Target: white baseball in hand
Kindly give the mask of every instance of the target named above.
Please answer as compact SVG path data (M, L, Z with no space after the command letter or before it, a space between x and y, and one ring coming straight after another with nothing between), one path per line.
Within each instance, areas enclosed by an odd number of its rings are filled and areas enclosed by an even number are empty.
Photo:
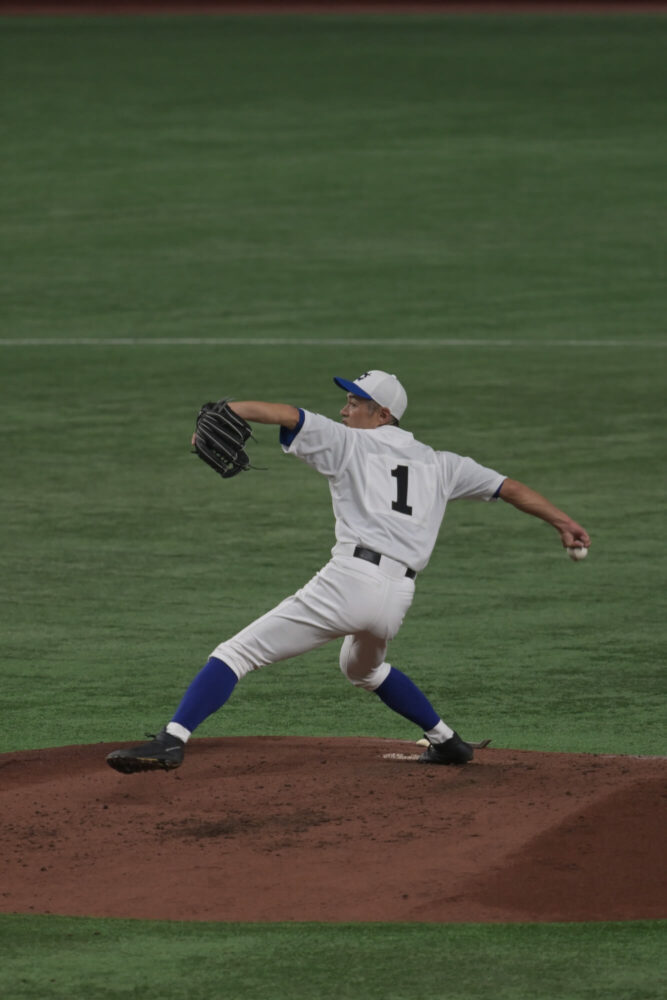
M567 547L567 553L572 560L577 561L583 560L587 557L588 553L588 549L585 547Z

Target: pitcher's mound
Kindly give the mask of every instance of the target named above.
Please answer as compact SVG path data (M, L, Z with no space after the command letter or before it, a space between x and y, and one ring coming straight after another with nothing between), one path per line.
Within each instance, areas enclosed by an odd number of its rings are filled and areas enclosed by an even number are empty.
M118 744L68 747L0 755L0 806L3 822L0 911L211 921L542 921L619 920L667 917L667 887L663 848L667 819L664 759L483 749L472 764L460 768L417 765L418 746L400 740L265 737L193 740L178 772L119 775L106 766L105 755Z

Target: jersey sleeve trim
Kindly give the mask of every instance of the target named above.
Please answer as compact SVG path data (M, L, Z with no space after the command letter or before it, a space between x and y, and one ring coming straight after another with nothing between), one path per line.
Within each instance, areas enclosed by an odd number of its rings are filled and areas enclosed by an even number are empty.
M500 497L500 493L502 486L506 480L507 477L503 477L503 478L493 495L492 498L494 500L498 499Z
M284 448L288 448L294 440L303 426L305 418L305 411L298 407L299 415L299 419L297 425L292 429L282 426L280 428L279 437L280 443Z

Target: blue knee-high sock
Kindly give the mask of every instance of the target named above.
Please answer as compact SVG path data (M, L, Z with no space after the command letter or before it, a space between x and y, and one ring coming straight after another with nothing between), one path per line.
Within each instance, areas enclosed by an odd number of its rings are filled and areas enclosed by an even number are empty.
M410 721L421 727L424 732L428 732L436 726L440 718L426 697L410 678L396 668L392 667L388 676L375 692L382 701L390 708Z
M178 708L171 721L178 723L191 732L205 719L224 705L231 695L238 680L236 673L221 660L212 656L188 687Z

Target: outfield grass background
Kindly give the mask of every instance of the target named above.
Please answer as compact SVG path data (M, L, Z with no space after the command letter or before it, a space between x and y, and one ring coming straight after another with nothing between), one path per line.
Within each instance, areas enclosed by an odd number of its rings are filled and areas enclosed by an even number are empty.
M589 560L577 566L565 558L552 529L503 505L454 504L391 658L423 686L445 717L469 736L492 736L497 746L610 753L664 754L665 368L665 104L662 68L667 26L663 17L377 17L4 19L0 36L6 167L0 197L6 246L0 339L0 417L2 421L3 751L139 737L168 718L188 681L217 642L303 583L325 558L334 536L326 483L276 447L275 431L259 428L252 458L266 468L224 484L189 453L188 442L199 403L223 394L290 401L335 416L343 398L330 379L378 366L399 373L411 396L406 427L435 446L468 454L538 488L588 527L594 540ZM147 981L161 996L412 997L424 989L471 998L651 998L659 994L661 924L490 927L189 926L5 916L0 984L14 997L143 997ZM418 736L409 725L342 681L332 647L252 676L201 733ZM348 981L332 970L340 958L353 963ZM532 961L538 939L547 963ZM55 973L52 954L68 957Z

